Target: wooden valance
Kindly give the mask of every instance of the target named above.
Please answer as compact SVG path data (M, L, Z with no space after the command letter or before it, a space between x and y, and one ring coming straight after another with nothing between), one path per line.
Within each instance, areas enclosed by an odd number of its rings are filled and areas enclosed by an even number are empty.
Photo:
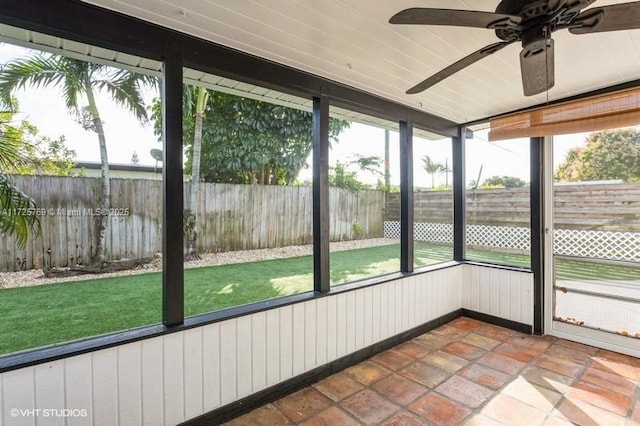
M640 88L634 88L625 90L540 108L497 118L490 121L489 140L492 141L528 137L537 137L586 132L631 126L640 125Z

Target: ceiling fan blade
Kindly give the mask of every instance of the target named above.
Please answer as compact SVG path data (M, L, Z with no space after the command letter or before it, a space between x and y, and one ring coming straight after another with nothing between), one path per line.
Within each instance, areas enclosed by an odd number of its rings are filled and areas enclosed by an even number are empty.
M574 28L570 28L569 31L574 34L583 34L623 30L640 29L640 1L625 3L588 9L580 14L575 18L574 22L582 25Z
M523 49L520 54L521 71L524 94L526 96L530 96L545 92L554 86L554 41L548 38L542 48L533 51L528 49Z
M483 58L496 52L512 43L510 42L498 42L487 46L471 54L433 75L405 92L408 94L415 94L423 91L459 71Z
M517 16L489 12L445 9L419 8L409 8L398 13L388 20L392 24L436 25L462 26L467 27L489 28L491 29L515 26L520 23L522 19Z

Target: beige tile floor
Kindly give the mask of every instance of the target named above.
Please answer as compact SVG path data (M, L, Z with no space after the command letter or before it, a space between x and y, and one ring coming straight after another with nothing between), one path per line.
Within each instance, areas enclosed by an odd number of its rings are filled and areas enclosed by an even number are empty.
M449 323L292 394L231 421L229 426L250 425L328 425L332 426L367 425L572 425L640 425L640 359L634 358L557 338L531 336L463 317Z

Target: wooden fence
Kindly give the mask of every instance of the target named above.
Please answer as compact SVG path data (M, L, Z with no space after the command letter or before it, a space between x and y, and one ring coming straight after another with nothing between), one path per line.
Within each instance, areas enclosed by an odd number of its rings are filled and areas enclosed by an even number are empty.
M312 243L312 192L310 187L287 187L220 184L201 184L201 193L198 249L202 252L214 252L308 244ZM95 220L89 213L97 211L99 196L99 179L92 178L15 176L15 184L35 199L41 213L41 231L39 237L30 237L24 249L16 247L14 236L0 235L0 272L40 268L44 265L63 266L88 263L95 248ZM112 207L117 214L111 215L106 242L106 251L110 259L149 257L161 250L162 190L160 181L140 179L112 179ZM555 187L555 224L558 229L640 232L640 184L608 184L604 185L559 185ZM363 238L382 237L384 221L399 221L399 194L385 194L379 191L365 191L355 194L345 190L330 188L331 241L354 239L354 223L359 222ZM469 225L488 225L518 227L529 227L529 188L473 190L467 191L467 218ZM423 223L452 224L452 191L416 192L414 221ZM185 194L189 194L189 184L185 183Z
M312 240L312 189L308 187L294 187L218 184L202 184L199 213L198 248L200 252L220 252L234 250L281 247L292 245L310 244ZM15 185L36 200L42 230L37 237L31 236L23 249L18 248L12 235L0 235L0 272L42 268L43 264L54 266L64 266L89 263L96 243L95 218L90 215L97 212L100 191L98 178L23 176L14 176ZM138 179L111 179L112 207L106 241L106 252L110 260L149 257L161 251L162 193L161 181ZM363 191L356 194L336 188L330 188L331 241L354 239L354 223L359 223L363 238L381 237L383 233L383 217L384 195L381 191ZM189 184L185 183L185 192L188 204Z
M554 190L554 223L556 228L562 229L640 232L640 183L632 184L587 184L555 185ZM467 190L467 222L471 225L484 225L528 227L530 211L529 188L514 188L510 189ZM435 191L414 193L414 221L426 223L453 223L452 211L453 195L451 191ZM399 221L399 194L388 194L385 211L385 221Z

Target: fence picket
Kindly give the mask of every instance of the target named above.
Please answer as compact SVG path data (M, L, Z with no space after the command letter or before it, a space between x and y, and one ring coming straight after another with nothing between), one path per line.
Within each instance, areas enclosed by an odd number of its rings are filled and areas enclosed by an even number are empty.
M198 249L202 252L265 248L308 244L312 242L312 187L285 187L202 183L200 187ZM43 264L62 267L77 263L88 264L95 248L96 232L94 218L83 213L83 209L95 209L99 207L100 186L98 178L42 176L15 176L15 185L32 197L39 208L51 209L58 214L41 216L41 234L37 237L30 236L25 249L17 249L14 236L0 235L0 271L18 271L23 263L25 269L41 269ZM106 243L108 260L149 257L161 250L162 202L162 183L156 180L112 178L111 204L112 208L129 208L129 215L110 217ZM330 188L330 206L332 221L331 239L336 240L353 238L352 224L357 220L361 223L365 237L382 237L384 196L378 191L362 191L356 194L338 188ZM185 183L185 207L188 207L190 183Z

